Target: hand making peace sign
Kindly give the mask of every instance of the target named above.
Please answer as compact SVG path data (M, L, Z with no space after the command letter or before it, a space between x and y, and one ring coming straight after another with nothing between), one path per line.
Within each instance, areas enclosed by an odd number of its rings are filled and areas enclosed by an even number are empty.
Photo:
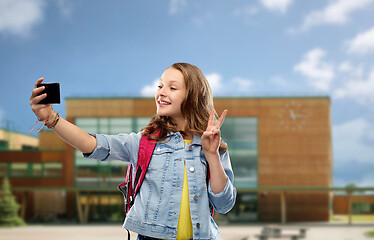
M215 110L213 109L210 114L210 115L206 131L203 134L201 138L202 146L203 149L205 154L219 153L218 152L218 151L220 144L221 137L220 134L220 128L222 125L224 121L225 117L227 113L227 110L224 110L221 116L218 121L214 124L214 114Z

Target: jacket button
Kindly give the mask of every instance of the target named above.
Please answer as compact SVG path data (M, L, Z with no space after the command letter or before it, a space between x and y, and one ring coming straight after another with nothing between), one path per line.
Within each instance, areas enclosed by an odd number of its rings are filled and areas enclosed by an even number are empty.
M193 148L190 144L189 149L191 152L193 149Z
M200 223L197 223L196 226L198 228L200 228Z
M196 201L198 200L198 195L194 195L193 199Z
M194 167L190 167L189 170L190 172L194 172L195 171Z

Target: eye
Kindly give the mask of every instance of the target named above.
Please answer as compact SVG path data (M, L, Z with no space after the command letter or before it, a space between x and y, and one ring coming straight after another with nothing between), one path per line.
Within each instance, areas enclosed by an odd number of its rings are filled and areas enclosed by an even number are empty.
M172 87L169 89L174 90L178 90L176 88Z
M159 90L160 89L163 87L160 85L157 86Z

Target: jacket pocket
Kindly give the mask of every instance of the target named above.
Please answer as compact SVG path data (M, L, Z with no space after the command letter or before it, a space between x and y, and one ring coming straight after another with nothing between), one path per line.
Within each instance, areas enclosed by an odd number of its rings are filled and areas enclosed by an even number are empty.
M160 170L164 169L166 166L167 168L170 161L171 156L174 151L173 149L168 147L156 146L153 153L152 158L149 165L148 169L157 171Z

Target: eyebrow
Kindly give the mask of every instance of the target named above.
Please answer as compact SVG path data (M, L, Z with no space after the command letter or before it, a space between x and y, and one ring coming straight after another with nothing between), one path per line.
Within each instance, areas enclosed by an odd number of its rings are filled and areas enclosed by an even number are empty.
M180 84L179 81L175 80L170 80L167 82L171 83L175 83ZM161 78L159 81L160 82L164 82Z

